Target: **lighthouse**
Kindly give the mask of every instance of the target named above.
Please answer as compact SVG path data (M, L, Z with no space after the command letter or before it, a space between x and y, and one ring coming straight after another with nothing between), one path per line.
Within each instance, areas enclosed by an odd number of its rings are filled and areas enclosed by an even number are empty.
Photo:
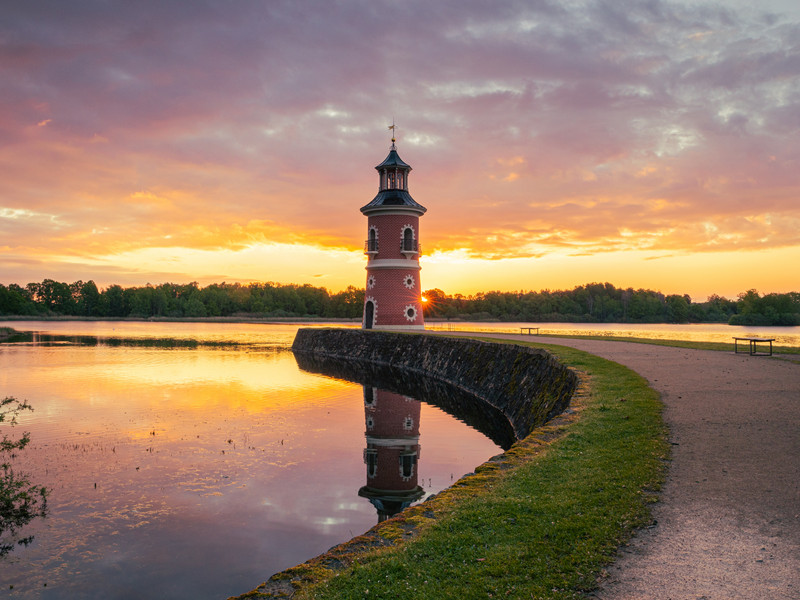
M408 192L408 177L412 167L400 158L396 148L396 140L393 136L390 152L384 161L375 167L379 175L378 193L372 201L359 210L368 218L365 253L368 257L366 289L362 329L405 330L423 330L424 326L421 293L419 257L420 252L419 219L426 212L426 208L416 202Z
M424 490L418 484L418 463L420 454L419 431L421 404L419 400L369 386L364 386L364 397L366 428L366 447L363 452L367 473L366 484L358 490L358 495L368 499L378 511L379 523L403 510L424 496Z

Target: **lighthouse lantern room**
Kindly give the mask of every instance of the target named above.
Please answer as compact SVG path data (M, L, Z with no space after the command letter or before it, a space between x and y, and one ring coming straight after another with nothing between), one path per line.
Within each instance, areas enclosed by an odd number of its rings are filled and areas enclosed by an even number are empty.
M416 202L408 191L408 175L412 168L399 157L393 136L389 154L383 162L375 167L379 175L379 190L374 199L360 210L368 219L367 239L365 243L365 253L368 257L366 290L362 328L367 329L406 330L420 330L424 328L421 293L419 255L420 251L419 218L426 212L426 208Z

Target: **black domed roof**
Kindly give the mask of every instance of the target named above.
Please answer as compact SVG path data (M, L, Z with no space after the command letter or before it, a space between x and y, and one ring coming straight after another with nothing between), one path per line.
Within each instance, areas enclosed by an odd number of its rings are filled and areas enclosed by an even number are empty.
M374 209L398 207L410 208L421 214L428 210L414 200L408 191L399 189L387 189L379 191L371 202L360 209L364 213L368 212Z
M387 157L382 163L375 167L377 169L388 167L397 167L409 170L413 168L402 160L394 147L393 147Z
M400 209L405 209L422 216L427 209L415 201L407 190L407 181L408 173L412 168L399 157L393 141L389 154L382 163L375 167L381 174L381 183L378 193L370 203L361 208L361 213L368 214Z

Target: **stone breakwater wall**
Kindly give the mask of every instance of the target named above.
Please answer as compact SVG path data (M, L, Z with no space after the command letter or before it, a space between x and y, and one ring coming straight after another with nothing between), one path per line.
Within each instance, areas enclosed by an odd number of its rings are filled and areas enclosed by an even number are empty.
M452 338L440 335L409 334L371 330L349 329L309 329L299 329L291 349L298 354L309 354L364 365L380 365L435 379L478 397L504 414L509 421L517 439L521 439L566 408L578 384L578 377L546 351L512 344L493 343L463 338Z
M507 442L501 443L504 447L527 437L536 428L565 410L579 384L578 376L545 351L517 345L417 333L411 334L351 329L299 329L292 347L301 368L347 378L369 385L385 385L400 393L419 394L422 400L432 391L435 398L443 393L449 396L447 408L452 408L455 415L465 412L468 418L483 420L487 435L496 434ZM495 457L458 481L452 487L357 536L302 564L273 575L266 582L235 600L293 598L298 591L344 571L362 556L379 548L394 546L416 535L420 522L438 519L441 506L453 501L443 497L470 493L471 480L478 480L474 485L485 486L486 473L497 473L509 453ZM501 419L508 419L502 427L497 422ZM441 387L426 380L441 381ZM508 461L519 460L519 453Z

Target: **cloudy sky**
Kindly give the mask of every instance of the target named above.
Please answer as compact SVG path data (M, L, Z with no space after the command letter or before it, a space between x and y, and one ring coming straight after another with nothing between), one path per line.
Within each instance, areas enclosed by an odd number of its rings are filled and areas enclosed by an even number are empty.
M402 1L39 1L3 3L0 38L0 284L94 279L100 286L172 282L268 281L310 283L334 290L364 283L366 220L359 211L377 192L376 166L388 154L391 122L397 122L398 152L413 168L409 191L428 211L421 223L423 287L464 294L490 290L567 289L593 280L691 295L698 301L715 292L730 297L753 287L764 293L800 290L800 8L795 1L747 2L406 0Z

